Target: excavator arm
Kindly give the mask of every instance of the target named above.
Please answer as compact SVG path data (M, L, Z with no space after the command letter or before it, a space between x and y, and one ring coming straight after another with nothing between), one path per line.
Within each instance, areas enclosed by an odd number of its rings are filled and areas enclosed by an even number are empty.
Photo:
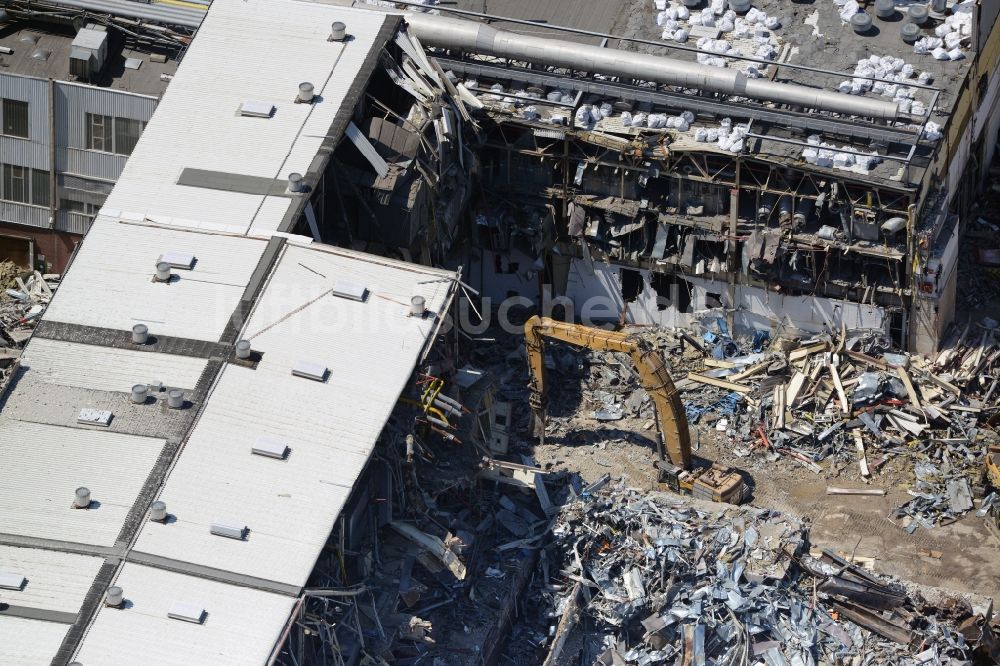
M670 376L662 355L642 342L622 333L587 327L534 316L525 324L525 333L530 373L532 430L534 435L544 441L547 400L544 359L544 346L546 337L595 351L617 351L629 354L639 376L640 383L653 401L661 439L660 458L666 456L675 465L683 469L691 469L691 450L689 428L680 395Z
M543 442L548 399L544 363L545 339L552 339L596 351L616 351L629 354L643 387L653 401L661 442L659 457L663 462L665 452L673 466L657 462L657 467L666 474L667 482L676 490L685 490L700 498L739 504L747 499L746 487L739 473L716 463L707 469L693 470L689 428L680 395L671 378L662 354L643 341L619 332L610 331L533 316L525 323L525 341L530 372L531 432Z

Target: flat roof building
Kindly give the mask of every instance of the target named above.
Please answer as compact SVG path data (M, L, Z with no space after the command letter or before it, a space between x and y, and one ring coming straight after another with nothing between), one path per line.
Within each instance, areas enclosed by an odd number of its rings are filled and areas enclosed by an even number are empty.
M456 273L325 245L297 232L311 227L331 153L349 124L382 51L395 39L400 19L385 14L292 0L216 0L74 259L23 354L0 411L0 518L0 571L21 573L28 580L18 592L1 591L0 627L20 634L17 642L3 644L13 663L118 663L135 659L169 663L265 663L282 646L293 611L345 508L367 469L394 407L435 339L454 296ZM330 41L330 25L344 20L353 39ZM120 607L105 605L108 587L124 590ZM314 83L312 100L298 98L303 79ZM414 317L411 299L422 297L426 311ZM150 511L154 501L167 504L162 520ZM170 263L170 278L156 279L161 262ZM141 345L132 341L140 323L148 334ZM246 359L235 352L239 340L250 342ZM303 175L295 190L288 187L291 172Z

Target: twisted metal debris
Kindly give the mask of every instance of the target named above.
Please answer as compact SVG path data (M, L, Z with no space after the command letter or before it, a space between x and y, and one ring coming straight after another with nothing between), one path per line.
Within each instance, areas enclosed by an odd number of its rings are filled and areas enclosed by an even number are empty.
M809 666L816 664L967 664L973 648L947 621L971 618L971 607L960 617L937 619L937 610L911 598L902 587L885 583L828 552L819 560L808 555L808 530L797 518L772 511L740 509L698 503L661 493L644 493L619 486L601 489L566 504L557 519L547 557L562 575L562 584L548 586L551 645L546 663L730 665L757 663Z

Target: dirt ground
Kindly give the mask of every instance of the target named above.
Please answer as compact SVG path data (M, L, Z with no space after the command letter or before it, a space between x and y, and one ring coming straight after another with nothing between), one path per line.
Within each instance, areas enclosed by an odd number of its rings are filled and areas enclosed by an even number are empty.
M1000 543L986 528L982 519L971 513L956 523L927 530L919 528L911 535L889 518L893 509L908 500L906 478L912 478L912 464L902 460L891 462L873 476L870 486L887 490L885 497L826 495L827 484L842 487L866 487L851 470L830 469L830 461L824 462L824 473L818 475L785 458L771 463L758 454L740 459L716 442L714 434L692 430L692 442L699 442L695 455L704 459L722 461L748 474L754 487L752 505L797 515L810 522L813 547L826 547L843 554L874 558L874 571L923 585L1000 598ZM643 429L649 423L640 419L625 419L609 424L577 416L567 434L531 448L537 464L553 470L577 471L585 482L592 482L608 472L614 478L626 476L630 485L639 488L656 488L654 431ZM940 551L940 558L931 557L931 551Z

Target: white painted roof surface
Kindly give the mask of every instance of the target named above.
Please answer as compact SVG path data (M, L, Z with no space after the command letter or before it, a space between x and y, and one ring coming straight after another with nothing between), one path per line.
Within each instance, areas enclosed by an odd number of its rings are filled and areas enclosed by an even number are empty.
M207 364L206 359L103 347L38 338L33 338L21 357L23 367L29 368L29 378L50 384L106 391L129 392L134 384L159 382L168 387L193 389Z
M306 173L387 17L382 13L293 0L222 0L213 4L169 87L131 156L104 208L176 224L206 223L244 232L252 226L274 230L296 199L284 196L267 196L176 185L183 168L198 169L270 178L286 183L289 172ZM248 101L271 103L277 108L270 118L240 116L239 106ZM344 43L327 41L332 21L344 21L353 39ZM295 104L300 82L312 82L317 100L314 104ZM265 202L269 203L266 215L258 211Z
M163 440L97 430L55 426L0 419L0 532L101 546L112 546L164 444ZM71 509L76 489L82 486L90 488L95 508L85 510Z
M295 598L212 581L135 564L127 563L122 568L114 584L122 588L128 607L124 609L101 608L73 659L87 666L118 666L125 664L240 666L266 663L272 649L279 637L295 603ZM200 624L167 618L170 609L177 601L202 606L206 612L204 621Z
M264 356L256 369L227 365L160 497L178 521L169 525L145 524L134 550L294 585L304 585L326 539L437 322L432 315L420 320L409 316L411 296L424 295L429 313L441 312L449 295L451 273L340 250L288 246L245 328L245 335ZM251 454L252 446L261 434L284 440L291 451L283 461ZM245 523L251 532L244 542L210 535L209 524L219 518ZM291 368L303 355L330 368L325 383L292 376ZM369 288L365 303L327 294L337 279L345 278Z
M21 666L49 666L58 651L70 625L16 617L0 614L0 663Z
M71 613L77 613L103 562L104 558L31 548L0 546L0 571L23 575L28 581L21 591L0 588L0 602L15 606Z
M266 246L266 241L215 234L157 228L149 225L134 224L98 217L88 234L45 314L46 320L130 331L137 322L147 324L151 336L164 335L214 341L219 339L248 282ZM154 282L155 266L160 254L170 250L190 251L198 260L193 270L175 270L176 280L168 284Z

